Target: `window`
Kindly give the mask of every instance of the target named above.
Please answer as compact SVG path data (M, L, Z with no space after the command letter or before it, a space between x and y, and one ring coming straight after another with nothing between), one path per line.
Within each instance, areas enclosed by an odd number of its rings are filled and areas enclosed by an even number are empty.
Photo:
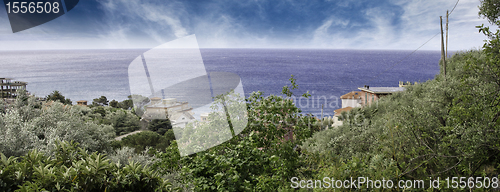
M365 93L365 106L368 102L368 98L367 100L368 95L369 94Z

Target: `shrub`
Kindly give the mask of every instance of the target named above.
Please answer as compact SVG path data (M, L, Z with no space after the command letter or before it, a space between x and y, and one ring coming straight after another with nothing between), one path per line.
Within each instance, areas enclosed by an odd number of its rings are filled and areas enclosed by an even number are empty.
M171 123L169 119L153 119L148 125L148 130L155 132L161 135L164 135L167 131L172 129L172 127Z
M24 156L7 158L4 154L0 154L2 163L0 165L2 172L0 172L0 190L5 191L12 191L16 190L23 191L127 191L170 191L170 183L160 177L158 173L136 162L131 162L123 167L119 164L111 162L105 155L96 152L90 154L85 150L78 148L76 143L56 142L55 151L55 156L49 157L36 150L31 151Z
M126 137L124 137L121 141L121 145L130 147L135 148L136 152L140 152L145 150L147 147L151 147L160 150L164 151L166 147L168 147L171 141L155 132L149 131L144 131L139 133L130 135Z
M180 176L176 177L178 182L188 185L192 183L192 190L199 191L266 191L289 190L289 179L299 174L300 164L300 153L295 149L303 140L322 127L316 124L316 118L300 114L300 110L294 105L291 99L272 95L264 98L260 92L251 95L246 101L248 113L240 114L239 118L231 117L230 121L234 127L216 127L228 121L224 113L210 113L208 123L190 124L184 128L183 136L174 142L164 152L160 152L155 155L162 160L156 162L153 166L167 174L177 174L180 170ZM238 102L226 99L226 106L229 111L239 108ZM292 77L292 87L283 90L289 98L292 94L291 89L296 88ZM234 92L229 92L226 98L239 98ZM216 100L214 109L220 108L222 100ZM237 130L239 124L248 121L247 127L240 126L242 130ZM233 133L241 132L241 133L231 137ZM178 151L178 147L182 148L183 152ZM198 153L189 155L192 151ZM218 134L208 134L214 132Z
M136 153L134 148L131 148L126 146L117 149L107 157L117 164L127 165L130 161L139 163L147 167L150 167L156 160L157 162L157 158L148 154L149 148L139 153Z
M7 156L20 156L31 150L36 149L47 153L56 140L71 141L79 142L81 147L90 151L97 151L101 152L109 150L109 140L113 138L115 134L112 127L108 125L100 125L85 115L89 113L89 109L85 107L64 105L58 102L54 102L50 104L44 104L42 108L34 97L28 97L21 90L19 96L14 104L7 108L6 113L0 113L0 130L3 134L0 135L0 151Z

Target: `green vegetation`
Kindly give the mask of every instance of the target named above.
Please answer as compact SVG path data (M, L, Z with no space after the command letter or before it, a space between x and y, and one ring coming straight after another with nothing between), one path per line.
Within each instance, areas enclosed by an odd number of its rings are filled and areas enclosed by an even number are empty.
M20 91L18 96L14 104L5 108L4 113L0 114L0 146L1 152L7 156L20 156L25 154L29 151L35 149L42 152L48 152L56 140L67 141L74 141L80 143L81 147L92 152L96 151L101 152L105 151L109 149L108 140L112 139L115 135L113 127L109 125L100 124L92 119L91 109L80 106L68 106L58 102L48 102L43 104L35 99L35 97L29 97L24 91Z
M164 135L168 130L172 130L172 126L170 120L168 119L153 119L148 125L148 129L151 131L155 132L161 135Z
M72 103L72 102L69 98L67 99L58 91L56 90L54 91L46 97L46 100L51 101L58 101L66 105L71 105Z
M302 115L291 99L273 95L264 98L261 92L257 92L246 99L247 103L246 107L248 112L247 116L248 124L241 133L221 144L204 151L188 156L182 156L176 148L182 144L189 152L193 140L208 142L209 146L213 142L224 141L221 135L231 136L230 127L221 130L206 129L205 126L212 128L209 124L200 124L194 129L186 128L181 139L172 143L164 152L158 152L155 156L160 159L152 166L163 173L171 176L173 182L185 189L199 191L274 191L289 188L289 179L294 176L301 175L302 157L296 146L300 144L304 139L309 137L320 128L315 118ZM211 113L209 118L213 124L218 124L219 119L225 118L225 113ZM240 107L237 100L225 100L227 109L231 111ZM292 90L297 87L292 76L292 85L285 87L283 93L288 93L288 97L293 95ZM242 118L232 117L231 121L235 130ZM205 131L213 131L219 134L210 139L204 140L211 136ZM236 94L230 92L226 98L238 98ZM215 106L222 106L217 104L225 101L217 100Z
M265 96L260 92L252 93L242 105L242 98L233 92L217 97L213 109L233 112L229 119L227 113L210 113L208 122L189 123L184 129L172 128L168 120L154 120L147 125L142 125L136 113L141 114L141 109L150 99L135 95L122 102L112 101L108 103L107 98L103 97L96 99L96 106L88 107L62 105L67 100L56 91L48 97L57 102L41 103L21 92L13 105L8 105L0 100L0 143L1 156L0 169L0 189L6 191L120 191L161 191L165 190L198 191L294 191L291 179L296 177L302 180L321 180L326 177L342 180L366 176L375 180L425 180L425 189L405 189L411 191L433 191L428 184L429 179L441 178L441 191L453 191L457 189L447 188L443 178L462 177L470 178L483 177L498 177L500 164L500 31L492 32L486 26L477 27L489 37L482 50L465 51L457 53L447 60L446 77L441 73L432 80L416 85L408 86L406 90L382 98L370 106L355 109L341 115L344 125L323 130L328 124L308 115L302 115L291 99L298 84L292 76L290 85L283 88L283 96ZM480 8L480 15L488 18L491 23L500 26L498 19L499 7L495 2L484 0ZM142 127L150 129L114 142L114 137L136 130ZM296 189L304 191L336 191L333 189ZM473 188L474 191L491 191L491 189ZM360 191L378 190L364 187ZM249 113L236 113L242 108ZM132 103L139 104L134 110Z
M291 99L278 96L263 97L259 91L247 99L248 105L236 105L230 100L226 100L228 110L243 108L244 112L248 107L250 114L240 114L248 117L249 125L240 134L221 145L195 155L180 157L174 132L168 120L156 120L147 127L154 131L147 131L126 137L119 141L112 140L115 136L121 134L120 130L130 126L132 131L139 126L138 117L130 110L98 105L89 107L64 105L58 102L48 104L37 102L34 98L21 93L14 104L7 107L0 117L0 128L4 133L1 147L2 153L11 158L12 170L2 181L7 183L6 188L13 190L19 188L23 190L42 190L75 189L75 185L81 186L77 190L96 190L120 188L111 184L116 177L109 177L120 173L129 174L125 171L118 171L120 164L114 164L104 158L104 154L109 154L109 159L116 163L126 163L130 166L139 167L138 163L130 163L126 161L132 159L156 170L173 181L177 189L188 188L199 190L209 190L217 188L226 188L236 191L251 189L274 190L286 186L287 178L296 174L299 163L300 153L294 149L303 139L311 136L313 132L319 130L314 124L317 119L299 114L301 110L294 106ZM29 179L13 181L9 179L23 163L23 157L40 153L48 154L41 159L47 159L34 166L49 174L41 180ZM67 165L57 162L61 148L59 140L79 143L82 148L76 151L96 152L90 156L73 154L73 159L66 160ZM79 170L92 161L97 163L104 162L107 171L89 173ZM200 138L207 129L200 128L200 134L189 134L190 137L184 137L181 143ZM226 118L225 114L211 114L212 118ZM235 128L241 123L234 116L232 122ZM69 168L73 174L85 174L80 176L75 175L67 176ZM291 90L297 85L293 82L288 94L292 94ZM207 158L220 160L206 162ZM267 169L251 169L259 166ZM93 177L94 180L84 179ZM164 131L164 135L157 134Z
M165 134L165 136L163 136L155 132L149 131L144 131L136 134L130 135L124 138L120 141L116 141L114 144L115 149L116 148L120 148L124 146L131 147L129 148L134 148L137 153L139 153L142 151L146 150L147 147L151 147L157 150L163 151L169 146L171 142L175 140L175 137L167 137L173 134L173 130L171 128L169 131L169 135Z
M132 95L128 96L128 99L119 102L113 99L114 100L110 101L104 96L102 96L98 98L93 99L93 102L91 106L90 104L90 107L103 106L109 106L113 108L119 108L127 110L129 110L133 108L133 104ZM150 101L148 100L146 100L146 103ZM147 98L142 98L145 99Z
M92 105L95 106L107 106L109 101L107 99L105 96L101 96L100 98L93 99L93 101Z
M47 156L43 153L36 150L31 151L20 157L7 157L0 153L1 160L0 167L0 190L3 191L108 191L170 191L170 183L166 180L162 179L157 172L135 162L131 162L125 166L118 163L111 162L105 155L97 153L90 153L78 147L76 143L59 142L55 142L54 156Z
M494 34L488 29L480 26L480 30L490 35L490 40L484 45L484 49L457 53L447 60L447 74L438 74L435 79L424 83L407 87L406 91L382 98L375 104L367 107L354 109L348 113L342 114L343 126L316 133L302 145L302 150L315 162L309 168L314 175L308 179L317 179L327 176L342 180L352 177L388 178L395 180L424 180L428 189L428 179L460 177L498 177L500 162L500 118L500 69L498 31ZM457 189L442 187L441 191L452 191ZM474 188L475 191L490 191L491 189Z

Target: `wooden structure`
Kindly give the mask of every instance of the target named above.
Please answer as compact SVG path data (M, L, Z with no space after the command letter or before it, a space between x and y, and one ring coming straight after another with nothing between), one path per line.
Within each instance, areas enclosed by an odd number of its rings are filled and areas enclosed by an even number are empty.
M12 79L10 78L0 78L0 98L16 98L17 96L17 91L21 89L26 90L26 86L27 84L26 82L16 81L12 81Z

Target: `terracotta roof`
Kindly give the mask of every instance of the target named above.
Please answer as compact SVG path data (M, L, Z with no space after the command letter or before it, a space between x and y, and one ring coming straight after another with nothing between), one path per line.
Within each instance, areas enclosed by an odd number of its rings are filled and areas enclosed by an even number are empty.
M81 102L89 102L86 100L80 100L75 102L78 102L76 103Z
M341 96L340 99L353 99L354 96L354 99L360 99L361 95L362 92L360 91L353 91L351 92L350 92L346 94Z
M360 87L359 90L368 92L376 94L388 94L401 91L403 91L406 89L403 87L370 87L368 88L364 87Z
M342 112L346 111L347 112L351 110L352 109L354 108L351 107L346 107L344 108L339 109L335 110L334 109L335 115L340 115Z

